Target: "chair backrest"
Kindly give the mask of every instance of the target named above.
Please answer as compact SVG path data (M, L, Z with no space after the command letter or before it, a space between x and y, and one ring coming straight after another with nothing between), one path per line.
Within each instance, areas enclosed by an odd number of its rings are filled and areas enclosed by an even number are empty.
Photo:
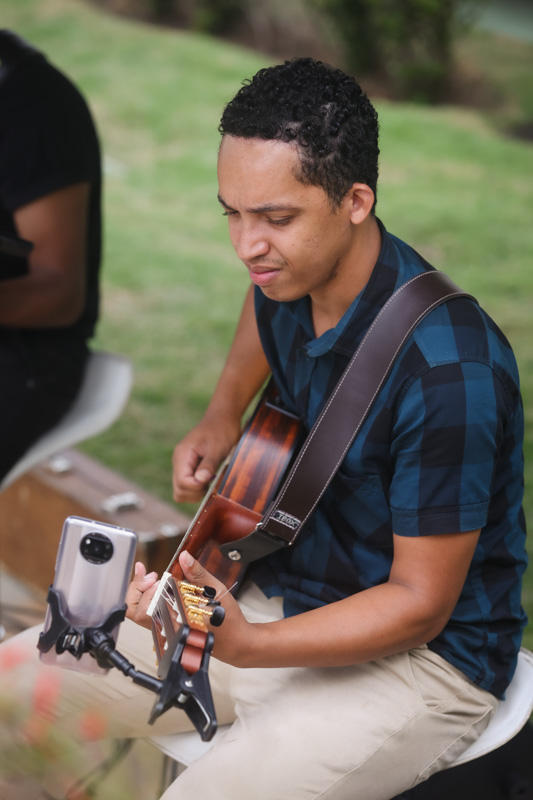
M510 741L524 726L533 712L533 653L522 647L519 654L517 667L511 683L506 692L505 700L500 703L487 727L476 742L469 747L451 766L458 766L485 755Z
M130 394L133 382L133 369L130 361L126 357L103 351L93 351L90 355L80 391L72 407L57 425L37 440L4 478L0 486L1 491L39 463L62 450L67 449L106 430L116 421L123 411Z

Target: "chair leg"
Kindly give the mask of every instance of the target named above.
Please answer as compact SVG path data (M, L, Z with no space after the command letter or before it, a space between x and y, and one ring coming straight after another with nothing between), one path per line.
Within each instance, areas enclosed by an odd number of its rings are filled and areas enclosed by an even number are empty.
M163 794L166 790L186 768L186 766L181 764L171 757L165 754L163 756L162 763L160 785L160 794Z

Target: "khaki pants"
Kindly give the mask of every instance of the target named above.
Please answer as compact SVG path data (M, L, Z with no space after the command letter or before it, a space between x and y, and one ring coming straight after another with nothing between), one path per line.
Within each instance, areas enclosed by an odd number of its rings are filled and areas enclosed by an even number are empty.
M413 650L354 667L314 669L237 669L211 659L210 678L219 724L234 722L227 734L182 774L164 794L164 800L176 800L193 797L210 800L388 800L453 762L484 730L498 701L490 694L476 687L460 672L424 646ZM147 737L191 729L185 713L171 709L152 726L146 723L155 698L114 669L104 678L38 665L35 646L39 630L35 627L0 647L0 691L16 692L21 699L29 696L37 674L61 675L61 695L53 707L54 723L74 737L78 735L79 721L88 707L105 718L107 737ZM140 670L154 672L151 633L127 621L122 625L117 648ZM249 621L265 621L281 618L281 602L277 598L269 600L251 583L240 596L243 609ZM16 647L15 665L10 668L6 650ZM32 656L20 655L25 646Z

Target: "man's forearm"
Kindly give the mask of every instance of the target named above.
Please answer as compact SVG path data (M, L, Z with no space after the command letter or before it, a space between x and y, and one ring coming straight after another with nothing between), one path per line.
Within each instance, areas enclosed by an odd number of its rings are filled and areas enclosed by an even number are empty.
M318 667L341 666L369 661L417 646L432 640L446 625L460 595L480 533L476 531L420 537L394 537L395 554L389 580L333 603L273 623L251 624L245 621L232 598L222 601L227 611L224 626L216 633L214 656L239 667L288 667L297 666ZM188 579L203 585L210 584L210 577L196 561L185 571Z
M79 316L82 310L84 293L82 285L77 291L73 290L73 282L71 278L52 270L40 269L20 278L12 279L0 283L0 326L15 328L57 328L72 324Z

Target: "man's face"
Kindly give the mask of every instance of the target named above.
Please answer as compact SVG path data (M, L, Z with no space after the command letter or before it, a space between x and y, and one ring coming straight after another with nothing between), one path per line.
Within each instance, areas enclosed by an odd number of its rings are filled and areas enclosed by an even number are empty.
M218 162L219 200L228 218L230 238L236 253L248 269L252 282L260 287L267 297L280 301L295 300L309 294L313 300L327 301L329 292L340 290L351 268L349 261L354 232L350 219L350 200L345 198L338 209L333 210L328 197L322 188L303 184L294 176L299 173L299 158L294 145L274 140L247 139L225 135L222 142Z

